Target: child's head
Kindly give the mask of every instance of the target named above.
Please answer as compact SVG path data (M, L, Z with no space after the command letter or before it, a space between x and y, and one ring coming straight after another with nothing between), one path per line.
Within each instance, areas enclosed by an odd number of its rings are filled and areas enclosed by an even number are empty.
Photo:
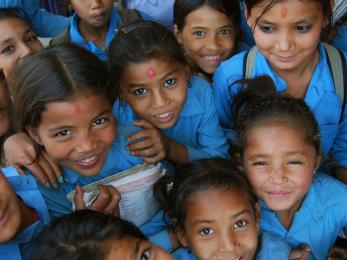
M14 69L9 81L14 100L14 109L21 128L26 130L36 143L43 146L50 158L58 164L71 169L82 175L89 176L96 175L103 165L107 152L114 140L115 124L112 114L112 105L113 101L109 76L106 65L91 53L84 49L73 45L65 45L46 49L24 58Z
M95 29L108 28L113 6L113 0L70 0L72 7L77 14L80 19L79 22L79 28Z
M50 259L54 260L63 259L73 259L77 260L88 259L102 260L105 259L145 259L172 260L172 257L162 249L150 243L137 227L131 223L116 217L104 214L96 211L86 210L80 210L52 221L48 227L41 232L37 240L37 249L32 258L33 260Z
M0 140L2 139L1 138L8 134L11 129L11 125L13 125L12 110L12 105L8 89L4 75L1 71L0 74Z
M228 160L222 159L205 159L194 161L179 168L175 176L165 176L156 183L155 188L155 193L158 199L166 210L170 213L176 224L175 228L182 245L190 247L198 259L253 259L257 246L257 236L258 218L255 206L256 202L245 177L235 164Z
M158 128L169 128L175 124L185 103L189 78L189 70L186 64L186 61L181 49L172 32L162 25L152 22L138 22L121 29L111 43L109 50L109 57L110 71L114 87L122 99L128 103L136 114Z
M14 66L19 60L21 58L33 52L35 52L43 48L42 44L38 39L35 33L25 20L19 16L17 12L13 9L0 9L0 70L2 70L6 78L9 73Z
M331 21L331 6L330 1L326 0L245 0L247 21L250 27L252 28L255 41L258 48L276 71L291 70L296 69L300 71L312 64L317 64L319 57L317 48L323 28L328 30Z
M247 83L248 89L244 90L249 95L243 95L244 102L239 102L241 109L238 115L236 124L237 140L245 172L257 196L261 199L273 210L291 214L297 210L310 187L315 170L319 167L320 159L320 140L319 127L313 114L303 100L276 93L272 90L275 86L269 85L270 92L266 93L265 86L258 81L256 85L251 79ZM260 87L262 87L262 93L257 97L249 94Z
M22 221L21 216L21 208L20 201L16 194L12 188L9 182L2 172L0 170L0 231L1 229L0 236L0 243L8 241L14 237L17 233L20 227Z
M193 68L205 74L211 75L222 61L230 57L235 47L235 43L240 25L240 4L238 0L176 0L174 6L174 28L177 39L182 46Z

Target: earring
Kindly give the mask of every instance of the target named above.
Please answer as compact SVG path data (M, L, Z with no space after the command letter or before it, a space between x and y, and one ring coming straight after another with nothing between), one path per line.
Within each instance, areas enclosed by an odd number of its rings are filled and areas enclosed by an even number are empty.
M286 177L284 177L282 178L283 182L287 182L288 180L288 178Z

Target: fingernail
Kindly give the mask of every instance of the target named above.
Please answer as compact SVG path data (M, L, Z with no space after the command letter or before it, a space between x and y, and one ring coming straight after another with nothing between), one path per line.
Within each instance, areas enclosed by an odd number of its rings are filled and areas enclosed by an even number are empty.
M59 176L58 178L58 182L61 184L65 183L64 182L64 180L63 176Z
M54 189L58 189L58 183L55 183L54 185Z
M45 186L46 186L47 189L51 189L51 186L49 182L47 182Z

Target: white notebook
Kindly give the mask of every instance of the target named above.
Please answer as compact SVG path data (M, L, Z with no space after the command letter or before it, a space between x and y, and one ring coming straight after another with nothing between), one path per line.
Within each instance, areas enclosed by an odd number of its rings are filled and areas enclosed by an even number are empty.
M120 217L133 223L138 226L142 225L151 219L159 210L159 205L154 196L153 189L154 184L161 176L165 175L165 171L160 163L154 164L143 164L137 165L127 170L115 174L105 178L82 187L85 192L84 195L84 202L87 207L93 203L98 194L97 186L101 184L114 186L121 193L120 210ZM74 204L74 196L76 191L74 190L67 194L68 199Z

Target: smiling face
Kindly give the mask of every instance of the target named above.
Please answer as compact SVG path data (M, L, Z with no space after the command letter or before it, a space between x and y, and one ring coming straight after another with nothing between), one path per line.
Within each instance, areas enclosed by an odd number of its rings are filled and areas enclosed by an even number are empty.
M120 259L153 260L173 260L173 257L167 252L161 248L152 244L148 241L135 238L128 236L123 238L112 243L111 250L107 256L106 255L106 260Z
M206 5L202 6L185 17L185 24L181 31L176 31L176 36L179 42L183 47L186 54L192 63L207 74L213 74L217 66L224 60L230 57L235 47L235 30L231 18L229 18L224 14Z
M53 161L60 165L68 168L84 176L93 176L97 174L103 166L108 151L115 138L115 122L112 115L111 109L111 105L104 95L79 95L78 98L68 101L56 102L48 103L41 115L41 122L37 128L27 128L28 132L33 139L44 147L47 153Z
M5 176L0 171L0 231L1 229L0 236L0 243L5 242L9 240L15 236L18 231L20 227L21 221L21 213L20 208L19 201L16 195Z
M161 129L170 128L176 123L184 105L186 99L189 75L188 70L186 66L160 59L154 59L143 63L133 63L127 66L122 74L121 85L121 97L129 104L132 109L138 116L152 124L152 125Z
M249 132L245 149L243 155L243 162L245 171L257 197L264 201L270 209L286 215L291 215L298 209L312 182L313 173L318 167L320 158L313 145L307 143L301 135L299 129L287 124L267 124L263 123L262 125L256 126Z
M283 1L276 4L263 14L262 14L269 1L267 1L263 4L257 5L251 9L251 15L247 19L249 26L254 29L254 38L258 48L276 71L291 70L304 71L304 69L311 65L313 61L318 62L319 54L317 48L320 38L321 30L327 25L328 21L323 15L322 9L315 1L307 0L303 1L299 0L293 0L291 1Z
M242 193L224 188L214 188L201 192L194 193L188 200L186 205L187 211L186 218L184 224L184 230L183 234L180 238L181 242L186 246L190 245L194 253L198 259L216 259L235 260L239 259L250 260L254 258L255 253L257 246L257 231L258 225L253 207Z
M10 72L20 59L29 54L37 51L43 48L43 46L37 37L35 33L29 26L26 22L18 18L13 17L0 20L0 70L4 70L3 71L6 78Z
M113 0L71 0L72 7L80 18L80 26L84 26L87 28L99 29L104 27L108 27L109 22L113 6Z

